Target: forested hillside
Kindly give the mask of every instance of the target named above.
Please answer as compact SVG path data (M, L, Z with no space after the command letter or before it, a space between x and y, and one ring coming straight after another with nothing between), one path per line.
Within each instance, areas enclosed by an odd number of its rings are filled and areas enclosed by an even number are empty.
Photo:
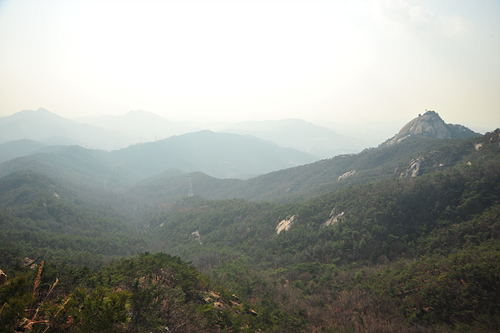
M117 200L100 196L98 192L93 192L91 197L82 192L75 194L75 188L68 188L60 182L36 173L14 173L0 179L0 214L1 225L0 242L3 254L1 261L10 265L8 257L23 255L33 258L40 256L54 260L63 260L68 263L98 267L110 257L134 255L145 249L148 240L139 232L139 228L131 223L132 217L116 205L125 202L123 197Z
M0 178L0 268L8 277L0 289L0 327L7 332L327 332L495 332L500 325L500 172L500 129L481 137L465 140L438 140L425 138L323 161L312 165L317 174L306 168L301 181L297 168L260 177L262 195L272 198L272 178L301 182L307 190L279 198L277 191L273 201L250 201L240 198L211 200L197 195L196 174L190 175L196 196L176 195L170 201L154 197L155 193L176 193L175 181L183 180L188 187L187 175L173 170L132 188L126 194L74 183L65 177L34 172L14 172ZM218 182L213 178L205 190L231 191L251 181ZM339 175L353 169L358 170L353 176L338 180ZM416 165L419 157L417 172L405 178L406 171ZM259 191L259 186L247 191Z
M308 330L313 331L325 327L339 327L346 330L403 331L442 330L442 324L450 330L467 331L473 328L486 331L495 330L499 323L499 307L496 301L500 288L499 270L500 204L500 163L498 132L488 138L483 155L460 167L411 179L386 181L327 194L306 202L281 205L266 203L254 204L241 200L219 201L205 201L195 198L178 203L171 211L167 211L154 222L159 241L163 242L169 251L190 259L203 271L209 272L217 281L228 285L258 304L282 304L288 312L303 310L298 316L308 322ZM278 223L283 220L292 220L291 229L277 233Z
M15 171L30 171L41 172L54 177L64 177L72 182L94 187L119 191L140 181L157 176L171 169L177 169L186 173L195 172L203 172L213 177L237 179L244 179L277 170L313 162L318 159L311 155L289 148L283 148L271 142L249 136L202 131L172 137L159 141L136 144L120 150L108 151L83 148L79 146L45 146L40 143L27 140L18 140L0 145L0 177Z
M117 151L111 151L109 155L113 158L115 165L128 169L138 174L141 179L151 177L172 168L180 169L186 172L200 171L217 178L233 178L244 179L277 170L313 162L318 159L310 155L291 148L284 148L270 142L247 135L246 136L226 133L216 133L209 131L201 131L172 137L155 142L134 145Z
M357 185L372 183L390 179L414 177L463 165L484 155L496 154L483 148L491 137L487 135L465 140L441 139L422 137L406 140L396 145L367 149L358 154L342 155L309 164L277 171L246 180L218 179L199 172L189 174L177 174L167 173L144 181L129 188L128 194L138 193L149 202L163 203L175 201L187 195L189 186L188 177L190 177L194 194L211 199L222 199L241 198L253 201L263 200L283 203L310 199L323 194Z

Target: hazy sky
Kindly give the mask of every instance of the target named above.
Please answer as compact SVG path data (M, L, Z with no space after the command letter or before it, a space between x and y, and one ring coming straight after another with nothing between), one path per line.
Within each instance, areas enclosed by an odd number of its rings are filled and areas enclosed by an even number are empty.
M446 122L463 124L472 128L493 129L500 126L500 1L487 0L377 1L149 1L0 1L0 117L26 109L44 108L67 118L101 115L122 115L131 110L147 110L172 120L230 121L299 118L325 125L362 121L374 124L385 121L404 123L428 109L436 110Z

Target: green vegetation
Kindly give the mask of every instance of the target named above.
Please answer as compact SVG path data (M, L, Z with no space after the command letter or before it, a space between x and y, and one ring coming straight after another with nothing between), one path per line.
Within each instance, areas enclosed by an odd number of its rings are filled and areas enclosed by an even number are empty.
M494 153L494 148L488 141L491 135L465 140L439 139L420 137L406 140L395 146L366 149L358 154L341 155L309 164L273 172L243 181L234 179L216 179L199 172L191 174L194 193L208 199L221 199L242 198L252 201L269 201L283 203L309 200L318 196L347 188L397 178L405 171L410 169L412 160L422 158L418 174L421 175L442 171L461 166L469 161L481 159ZM128 188L127 194L134 195L144 202L171 203L185 196L188 192L187 175L174 176L172 171ZM352 176L339 180L339 176L353 170L357 171ZM477 151L475 145L482 144L484 148Z
M59 182L40 174L17 172L2 178L0 185L0 245L3 251L17 251L19 255L35 258L40 256L46 259L57 260L96 268L115 257L133 255L145 248L147 240L136 226L131 224L130 218L112 206L99 202L99 197L88 199L76 195L74 189L66 187ZM4 265L6 260L4 255L0 260L0 264Z
M96 274L92 274L87 268L76 269L66 266L44 265L43 261L37 270L18 269L8 284L0 288L0 301L3 305L0 315L0 326L3 332L14 332L20 330L32 332L163 332L165 327L170 326L172 332L208 332L217 331L221 325L221 314L210 307L210 303L201 296L208 293L205 278L190 265L175 257L164 254L152 255L147 253L139 255L136 259L123 260L116 264L106 267ZM225 313L228 319L233 317L234 310L229 306Z
M310 193L272 201L251 202L243 199L209 200L199 196L178 199L167 205L162 199L146 203L115 193L80 187L36 173L12 173L0 179L0 267L8 276L7 284L0 286L0 327L6 332L164 332L166 327L173 332L496 332L500 323L500 130L482 137L461 141L442 141L438 151L431 141L413 141L402 147L415 150L429 162L422 166L422 176L402 179L394 171L394 164L407 165L412 152L391 152L386 147L383 155L373 149L356 156L347 156L363 176L321 187L309 187ZM280 222L292 218L291 227L278 234L276 228ZM157 179L170 181L177 177L174 171ZM142 196L153 183L141 185ZM422 152L422 142L430 143ZM169 192L157 184L158 191ZM34 259L23 263L25 256ZM379 162L369 159L379 156Z

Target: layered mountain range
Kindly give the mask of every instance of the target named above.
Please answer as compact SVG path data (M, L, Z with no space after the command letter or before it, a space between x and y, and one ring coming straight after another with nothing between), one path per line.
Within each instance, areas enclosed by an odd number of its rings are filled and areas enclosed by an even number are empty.
M46 146L38 142L25 139L6 143L0 145L0 156L4 163L0 165L0 174L4 175L15 170L30 168L42 169L55 174L73 174L75 169L88 176L88 182L94 184L114 183L118 187L126 186L133 182L154 176L169 169L176 168L186 172L200 171L217 178L237 178L244 179L277 170L313 162L316 158L308 154L289 148L283 148L273 143L249 136L203 131L168 138L160 141L138 144L122 149L109 152L100 150L88 149L78 146Z
M451 156L439 148L450 144L450 140L481 136L463 126L446 124L435 111L428 111L403 126L399 133L376 148L366 149L358 154L345 154L318 161L311 155L248 135L202 131L185 134L153 142L137 144L109 152L75 146L50 146L38 141L23 139L0 144L0 176L22 170L41 172L88 186L117 191L125 190L131 195L142 193L140 197L150 202L168 202L192 193L211 199L242 198L253 200L295 200L350 186L399 177L413 177L463 163L463 157L475 150L471 145L462 153ZM67 121L44 110L33 112L22 111L22 115L9 117L9 122L4 118L0 124L12 123L19 128L16 117L35 115L38 120L48 115L55 125L47 126L55 131L57 124L68 125ZM271 123L262 128L261 136L269 138L274 132L276 139L286 134L286 130L274 131L278 123ZM32 137L42 138L44 132L33 131ZM257 124L250 123L246 125L249 133ZM35 122L26 122L26 128L33 128ZM292 126L299 126L301 121L291 121ZM69 127L77 133L79 127Z
M73 120L61 117L40 107L37 111L25 110L9 116L0 118L0 143L23 139L39 141L47 145L79 145L86 148L108 150L122 149L134 144L157 141L173 136L205 130L244 135L250 135L279 145L286 148L292 148L312 155L318 158L326 158L345 153L356 153L369 145L368 141L358 138L344 136L324 127L318 126L299 119L288 119L272 121L258 121L229 124L211 123L181 122L168 120L153 113L139 110L130 112L121 116L109 116L77 118Z
M306 154L252 136L201 131L108 151L77 146L49 145L25 138L0 144L0 280L0 326L8 331L66 331L71 330L132 332L219 332L223 331L274 332L364 332L368 329L383 332L497 332L499 327L500 265L500 129L480 136L461 127L459 138L446 126L431 113L411 121L393 143L302 165L291 166ZM237 175L242 178L250 172L265 173L247 180L222 177ZM265 171L270 165L281 170Z

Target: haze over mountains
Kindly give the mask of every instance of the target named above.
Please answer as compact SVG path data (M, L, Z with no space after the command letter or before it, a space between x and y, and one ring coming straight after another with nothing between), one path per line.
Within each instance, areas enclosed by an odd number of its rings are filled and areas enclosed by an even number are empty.
M321 160L311 154L283 146L298 146L321 155L336 151L341 143L353 145L343 149L348 151L358 143L331 131L299 120L237 123L225 130L241 133L217 133L206 130L177 135L157 141L133 144L125 148L108 151L63 144L68 142L83 141L98 143L111 138L117 139L116 143L123 144L123 138L130 133L127 139L142 138L150 132L144 127L156 122L154 130L163 133L188 129L176 128L174 123L146 112L132 112L122 117L104 117L99 128L60 117L43 109L36 111L23 111L8 117L0 118L1 140L17 139L0 144L0 178L16 171L41 173L81 186L119 192L149 203L163 203L172 202L189 194L211 199L242 198L255 201L264 200L290 201L301 200L344 188L388 179L414 177L464 164L466 158L477 150L477 144L464 145L458 153L450 154L446 147L453 143L449 140L477 137L481 136L462 125L446 124L437 112L429 111L411 120L393 137L380 144L378 148L365 149L357 154L340 154ZM60 144L50 145L54 140Z
M500 0L468 1L391 0L319 1L128 1L0 0L0 333L500 333Z
M79 123L86 124L117 134L121 137L131 140L129 144L144 142L154 141L166 138L172 136L201 130L202 128L181 122L170 121L153 113L140 110L135 111L131 111L122 116L111 116L89 117L76 118L75 121Z
M317 126L300 119L286 119L284 120L256 121L242 122L224 126L221 130L228 133L245 134L249 134L267 140L274 142L284 147L288 147L300 150L321 158L329 158L340 154L355 153L369 146L369 141L361 136L354 138L339 134L325 127Z
M84 123L125 136L131 134L137 137L143 138L143 141L153 141L175 135L207 129L213 131L255 136L262 139L274 142L283 147L293 148L310 154L320 158L328 158L338 154L358 152L369 145L370 141L361 137L355 138L339 134L330 129L312 124L300 119L290 119L263 121L255 121L232 123L198 123L194 120L190 122L176 122L167 120L152 113L138 110L130 112L122 116L109 116L76 118L77 122Z
M169 201L186 195L191 187L195 194L214 199L233 198L237 197L253 200L267 200L271 198L294 198L313 195L359 183L371 182L399 176L417 175L453 165L461 160L461 156L447 157L447 163L440 162L439 153L429 156L423 154L426 146L436 148L449 143L445 139L474 137L480 135L463 126L446 124L434 110L418 116L403 127L399 133L376 148L366 149L358 154L341 154L319 161L313 155L290 148L279 147L289 145L314 152L318 155L337 152L342 143L346 145L345 151L353 150L357 142L326 129L298 120L236 123L232 131L240 134L211 132L206 130L179 135L152 142L140 143L108 152L76 146L50 145L43 143L58 138L64 141L92 139L94 143L107 138L124 138L127 133L141 137L148 133L147 128L140 127L157 122L154 131L162 132L187 130L175 128L175 124L147 112L132 112L122 117L110 117L101 119L101 129L65 119L41 109L37 111L23 111L10 117L0 118L0 127L9 131L2 132L4 140L9 137L20 139L0 144L0 177L19 170L43 172L55 177L61 177L94 187L118 190L130 187L130 193L136 191L141 192L152 201Z
M108 151L72 145L49 145L26 138L0 144L0 261L1 271L0 299L4 305L0 322L29 331L25 314L38 317L36 329L77 327L87 320L94 331L138 332L184 331L187 313L197 314L191 321L192 332L216 332L227 331L296 332L343 331L366 332L367 327L386 332L438 332L445 325L454 326L440 310L445 309L465 327L483 327L485 332L497 331L499 257L500 130L480 135L460 125L448 125L434 112L428 112L405 125L396 136L379 145L356 154L344 154L317 161L316 157L248 134L218 133L206 130L188 133ZM97 328L93 313L85 312L91 301L118 291L123 292L123 308L106 309ZM9 292L23 276L35 285L25 289L26 302L21 304L19 293ZM262 130L260 135L284 139L288 131L279 131L279 121ZM41 258L38 284L32 258ZM244 124L249 133L257 124ZM340 319L330 313L348 313ZM119 322L110 316L121 312ZM305 126L299 121L291 121L292 125ZM98 313L105 305L92 307ZM477 302L478 295L490 295ZM14 303L20 311L10 311ZM210 275L210 281L199 272Z
M200 171L212 176L220 178L247 178L272 171L312 162L316 160L313 156L288 148L282 148L275 144L254 137L206 131L202 131L168 138L160 141L138 144L119 150L108 152L100 150L91 150L76 146L50 146L38 148L39 144L33 141L14 141L0 145L0 155L11 153L17 147L24 147L16 152L32 153L33 154L5 162L0 168L0 174L5 174L28 166L40 168L47 167L57 173L70 174L73 169L80 170L90 177L89 182L100 184L109 182L113 183L119 179L139 180L154 176L171 168L176 168L188 172ZM129 184L126 182L116 186L123 186Z
M382 144L377 148L365 149L361 153L340 155L309 164L276 171L243 181L239 180L216 179L201 173L192 173L190 182L195 194L212 199L242 198L255 201L266 200L288 201L301 200L352 186L397 178L411 178L438 171L446 170L468 162L483 143L464 143L451 138L441 139L415 131L407 135L406 139L391 145ZM167 201L184 196L189 186L185 174L166 173L132 187L129 191L142 193L151 201ZM459 135L477 138L477 142L484 141L480 135L467 129ZM449 146L461 144L460 148L452 148L458 151L451 152ZM422 126L427 121L420 119ZM431 128L433 123L427 123Z
M16 140L24 139L28 139L42 142L48 145L80 145L84 147L106 149L114 149L123 145L132 140L130 136L122 137L118 134L85 124L81 124L69 119L61 117L42 108L36 111L28 110L22 111L9 116L0 118L0 143Z
M370 145L370 141L366 140L361 137L354 138L341 135L329 129L296 119L288 119L272 121L256 121L231 124L227 123L199 124L194 121L189 123L170 121L152 113L144 111L132 111L122 116L110 116L78 118L74 120L66 119L41 108L36 111L25 110L10 116L0 118L0 143L22 139L29 139L42 142L48 145L66 145L77 144L86 148L109 150L124 148L132 144L155 141L177 135L198 131L205 129L230 133L254 136L277 144L283 147L296 149L310 154L319 158L328 158L343 153L353 153L358 152Z

